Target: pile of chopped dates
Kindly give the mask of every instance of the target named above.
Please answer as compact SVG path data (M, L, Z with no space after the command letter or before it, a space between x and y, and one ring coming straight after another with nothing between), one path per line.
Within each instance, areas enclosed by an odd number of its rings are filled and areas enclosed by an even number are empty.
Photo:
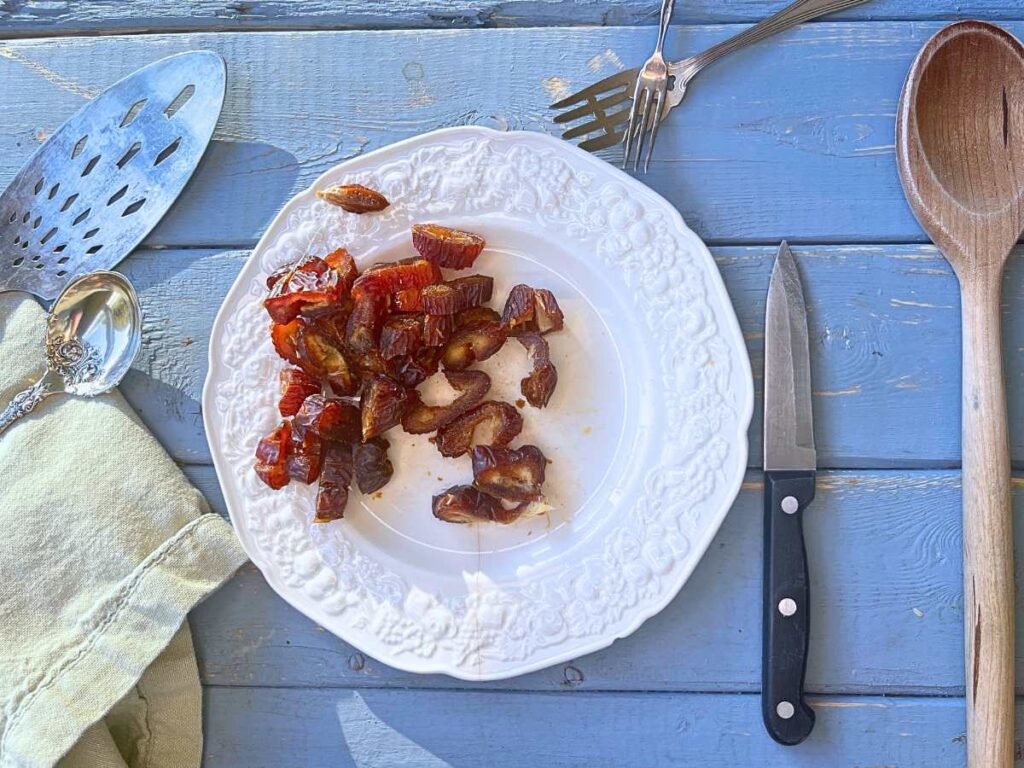
M351 255L342 247L323 257L307 256L268 277L265 306L272 320L270 331L275 351L292 366L281 371L279 411L284 420L257 445L255 471L274 490L294 481L319 484L314 522L342 519L353 480L366 495L387 485L394 471L384 433L398 425L411 435L435 434L431 440L444 457L472 456L473 484L453 486L432 499L434 516L455 523L490 521L505 523L548 509L541 494L547 460L537 446L509 447L524 425L519 409L509 403L486 399L491 383L488 374L471 366L494 355L512 335L525 348L531 368L520 384L524 399L538 409L548 404L558 380L544 335L563 328L563 315L551 291L520 284L511 290L501 315L485 305L492 299L493 279L481 273L447 279L441 269L468 270L486 245L482 237L434 224L417 224L412 227L412 244L418 256L371 266L360 273ZM378 192L354 185L341 185L318 193L322 199L358 214L381 210L389 204ZM416 388L440 370L457 396L448 405L425 405Z

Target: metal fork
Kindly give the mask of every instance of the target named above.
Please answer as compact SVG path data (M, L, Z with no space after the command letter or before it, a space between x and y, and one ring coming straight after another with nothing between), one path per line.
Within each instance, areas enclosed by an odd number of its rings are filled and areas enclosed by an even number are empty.
M627 128L625 132L625 144L622 169L627 167L633 142L639 136L636 152L633 162L633 171L637 170L648 129L650 133L650 142L644 164L644 172L647 172L654 147L661 118L668 82L668 69L663 54L663 49L674 5L674 0L663 0L661 10L658 36L655 50L642 69L637 79ZM654 105L654 112L651 116L652 101Z
M579 145L584 150L595 151L612 146L623 141L632 110L629 104L640 70L636 68L620 72L552 104L550 108L563 111L553 119L560 124L590 118L564 132L561 137L568 140L585 137ZM667 64L669 80L667 87L666 102L660 116L662 120L683 100L688 84L703 68L730 53L806 21L863 4L869 0L797 0L774 15L695 56ZM622 109L611 111L622 104Z

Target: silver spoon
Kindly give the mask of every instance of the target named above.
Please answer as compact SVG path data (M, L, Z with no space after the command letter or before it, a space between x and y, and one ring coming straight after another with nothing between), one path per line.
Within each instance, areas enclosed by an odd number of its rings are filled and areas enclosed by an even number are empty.
M33 409L50 394L64 393L80 397L93 397L112 390L126 374L140 347L142 322L139 302L131 283L119 273L99 271L82 276L69 283L51 307L47 320L46 343L47 371L34 385L16 395L0 415L0 432Z

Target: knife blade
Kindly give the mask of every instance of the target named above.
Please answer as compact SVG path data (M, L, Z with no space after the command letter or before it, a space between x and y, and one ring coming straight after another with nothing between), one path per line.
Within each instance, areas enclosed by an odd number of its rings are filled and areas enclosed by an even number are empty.
M803 513L815 494L816 453L814 444L809 354L806 308L798 268L786 241L781 243L772 272L767 299L765 331L764 425L764 580L762 681L762 713L767 732L779 743L792 746L803 741L813 729L816 713L805 703L803 690L809 643L809 579L803 531Z

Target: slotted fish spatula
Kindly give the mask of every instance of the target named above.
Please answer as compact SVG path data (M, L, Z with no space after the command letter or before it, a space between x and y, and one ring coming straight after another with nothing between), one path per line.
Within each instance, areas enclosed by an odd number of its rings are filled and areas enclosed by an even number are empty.
M64 123L33 155L0 197L0 291L25 290L45 300L54 299L68 282L82 273L108 269L128 255L161 219L187 183L207 147L220 114L225 92L225 64L219 55L208 51L194 51L168 57L146 66L111 86Z

